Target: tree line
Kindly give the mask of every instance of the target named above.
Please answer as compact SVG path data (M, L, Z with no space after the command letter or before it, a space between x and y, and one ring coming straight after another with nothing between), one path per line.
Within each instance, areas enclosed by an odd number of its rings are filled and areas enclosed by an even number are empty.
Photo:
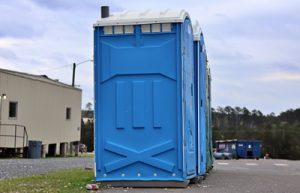
M90 152L94 151L94 115L94 111L90 108L86 108L86 110L82 110L81 112L82 116L81 123L81 137L80 142L86 145L87 147L87 151Z
M290 109L277 115L277 116L273 113L265 115L259 110L250 110L245 107L235 107L228 106L222 107L212 108L212 122L213 140L230 139L249 139L262 140L262 154L269 153L272 158L289 159L295 160L300 158L300 108L296 109Z
M235 107L228 106L224 107L212 108L212 121L213 141L225 139L249 139L262 140L262 154L269 153L272 158L291 159L295 160L300 158L300 108L296 109L290 109L277 115L277 116L273 113L265 115L259 110L250 110L245 107ZM94 151L94 130L93 111L90 104L87 104L86 110L82 110L82 118L89 118L85 123L82 119L81 128L81 142L87 145L88 151Z

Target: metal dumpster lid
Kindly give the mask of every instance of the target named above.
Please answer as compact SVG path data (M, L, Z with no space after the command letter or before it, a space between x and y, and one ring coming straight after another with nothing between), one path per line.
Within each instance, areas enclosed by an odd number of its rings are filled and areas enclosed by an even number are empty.
M115 13L111 14L109 17L105 18L100 18L94 25L94 27L98 26L102 26L123 25L129 25L142 24L163 23L181 23L188 17L189 19L189 14L184 10L183 9L179 10L174 10L168 9L161 11L151 10L149 9L145 11L127 11Z

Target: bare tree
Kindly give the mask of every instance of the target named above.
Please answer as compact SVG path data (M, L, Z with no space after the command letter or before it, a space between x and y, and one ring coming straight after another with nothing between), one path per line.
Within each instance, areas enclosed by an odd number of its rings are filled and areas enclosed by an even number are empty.
M86 105L85 109L89 111L93 110L92 109L92 103L90 102L89 101Z

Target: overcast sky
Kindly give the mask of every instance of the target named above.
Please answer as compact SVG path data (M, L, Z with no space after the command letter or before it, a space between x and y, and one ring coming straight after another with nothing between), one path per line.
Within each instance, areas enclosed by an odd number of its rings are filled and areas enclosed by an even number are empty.
M205 36L207 50L213 78L212 87L213 98L212 103L213 107L230 105L235 106L245 106L251 109L258 109L265 113L275 112L277 114L287 109L300 107L300 0L294 0L183 0L112 0L108 1L84 0L0 0L0 68L22 71L37 74L46 74L50 77L66 83L71 83L72 63L92 59L93 53L93 30L92 26L100 16L100 5L111 5L111 12L127 10L164 9L169 8L187 10L193 20L199 21ZM83 106L88 102L93 100L93 65L90 61L78 66L76 76L76 84L81 86L83 90Z

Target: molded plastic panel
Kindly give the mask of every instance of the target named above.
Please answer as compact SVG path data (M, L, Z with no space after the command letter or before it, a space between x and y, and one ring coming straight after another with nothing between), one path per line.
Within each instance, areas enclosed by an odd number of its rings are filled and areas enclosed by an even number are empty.
M184 23L171 24L171 32L142 33L140 24L135 26L132 34L104 34L103 27L96 27L94 36L95 54L94 60L95 64L94 72L95 84L95 144L96 180L103 181L138 180L146 181L153 180L167 180L184 181L195 176L196 170L195 132L195 109L193 77L193 37L190 20L186 19Z
M213 155L212 132L212 123L211 104L211 80L210 69L208 68L207 61L207 56L205 51L206 75L206 93L207 91L206 98L206 103L207 113L206 111L207 120L206 124L207 146L206 165L207 169L211 169L213 167L214 159Z
M180 83L180 71L178 74L178 54L180 43L176 33L140 34L140 26L135 26L135 34L129 35L116 35L106 36L101 33L101 28L96 28L95 33L95 97L96 105L95 112L96 124L95 128L96 162L96 180L103 181L128 180L183 180L181 160L177 157L181 156L178 132L180 128L177 121L181 118L177 104L180 99L177 90Z
M204 175L206 172L206 158L207 150L206 152L207 146L206 141L206 121L207 117L206 112L206 86L205 82L206 70L206 61L203 47L204 43L203 38L199 38L197 38L202 40L200 41L194 41L195 65L194 69L195 69L196 97L195 95L196 101L196 114L197 118L196 120L196 124L197 130L196 128L197 135L196 139L197 147L197 175Z
M208 133L207 133L209 129L207 126L208 119L207 102L206 100L208 95L207 90L207 83L206 78L207 74L206 69L207 71L206 64L206 53L204 47L205 46L203 37L200 38L199 47L199 72L200 76L199 77L200 85L199 92L200 90L199 96L200 108L199 112L200 116L200 121L199 125L200 129L200 150L201 154L200 161L200 174L202 175L206 173L207 167L206 169L207 159L207 152L209 149L208 145L207 147L208 137Z
M196 174L196 146L195 142L196 136L195 138L196 133L195 122L195 101L194 94L195 96L194 85L194 58L193 41L193 37L192 28L189 20L186 20L184 24L183 41L183 96L184 102L183 106L184 120L184 144L185 152L186 170L187 176Z

